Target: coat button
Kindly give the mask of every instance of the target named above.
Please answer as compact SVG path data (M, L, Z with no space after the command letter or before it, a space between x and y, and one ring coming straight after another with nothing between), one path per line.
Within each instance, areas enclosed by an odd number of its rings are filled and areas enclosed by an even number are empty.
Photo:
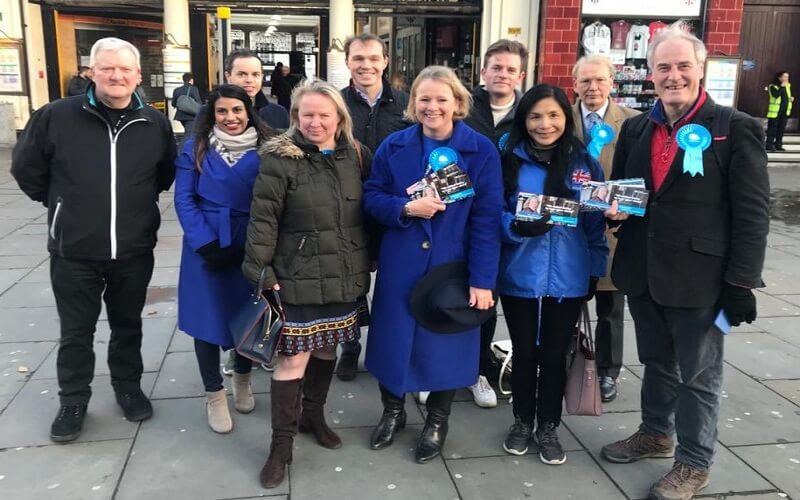
M421 248L425 250L429 250L431 247L431 242L427 240L426 240L421 243Z

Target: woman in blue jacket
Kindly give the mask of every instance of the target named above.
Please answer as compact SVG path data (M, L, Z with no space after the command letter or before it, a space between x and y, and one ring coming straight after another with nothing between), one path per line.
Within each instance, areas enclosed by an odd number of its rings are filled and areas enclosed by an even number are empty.
M473 384L478 376L479 328L446 335L429 331L416 321L409 309L409 296L417 281L433 267L450 262L466 262L469 270L470 306L483 310L494 306L492 292L496 285L499 254L502 199L501 175L497 148L487 139L461 122L469 113L470 96L451 69L432 65L419 73L412 87L407 115L417 124L387 137L376 152L370 177L364 186L364 203L367 213L385 228L381 244L366 355L366 368L379 379L384 413L371 438L371 448L378 449L391 445L396 431L405 425L404 397L406 392L432 391L426 403L428 414L416 451L416 462L424 463L439 455L447 433L447 422L455 390ZM421 179L429 170L429 157L434 148L447 147L455 151L458 165L468 175L476 195L445 205L436 197L409 198L407 188Z
M585 147L574 136L574 124L569 102L561 89L543 83L532 88L522 97L515 113L513 127L502 157L504 188L506 198L502 221L503 240L498 288L513 347L512 395L515 420L503 444L505 451L517 455L525 454L532 437L539 446L541 462L553 465L564 464L566 456L559 442L556 429L559 425L566 377L565 359L572 334L583 303L593 294L598 278L604 275L608 252L604 234L605 224L602 212L580 212L577 228L548 224L549 216L529 222L514 219L518 194L522 192L548 195L578 200L582 180L604 180L601 166L587 154ZM534 417L537 425L534 436Z
M207 397L207 418L212 431L223 433L230 432L233 426L220 372L220 348L228 350L234 345L227 322L248 298L252 289L241 270L254 183L260 163L257 147L273 132L256 116L249 97L241 87L221 84L210 96L204 113L197 117L195 136L187 140L176 163L175 209L184 232L178 291L178 328L194 338L194 347ZM250 384L251 361L237 354L233 378L234 406L240 413L250 413L255 405Z

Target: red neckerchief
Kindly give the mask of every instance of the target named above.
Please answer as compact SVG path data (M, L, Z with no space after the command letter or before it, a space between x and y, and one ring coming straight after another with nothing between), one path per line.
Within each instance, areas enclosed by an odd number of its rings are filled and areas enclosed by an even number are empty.
M666 117L661 102L657 102L657 108L650 113L650 118L654 125L654 129L651 141L651 167L654 190L658 191L662 185L671 167L679 147L674 139L677 132L681 127L692 120L706 100L707 95L705 90L701 87L699 96L693 107L681 118L674 125L670 130L666 123Z

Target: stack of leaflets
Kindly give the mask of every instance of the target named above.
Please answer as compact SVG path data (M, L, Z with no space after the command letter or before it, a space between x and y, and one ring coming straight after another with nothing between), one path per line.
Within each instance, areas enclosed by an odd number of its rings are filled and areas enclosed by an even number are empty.
M579 202L569 199L530 193L520 192L518 196L515 217L517 220L528 221L534 221L540 219L546 214L550 214L549 224L560 225L572 227L577 226L580 206Z
M467 174L455 164L451 164L428 174L422 179L407 188L407 193L412 200L428 196L437 198L447 204L451 203L474 196L474 190Z
M592 181L583 184L581 191L580 204L582 210L589 211L605 210L610 208L612 202L617 200L619 212L644 217L650 192L645 187L644 178L635 178L602 182Z

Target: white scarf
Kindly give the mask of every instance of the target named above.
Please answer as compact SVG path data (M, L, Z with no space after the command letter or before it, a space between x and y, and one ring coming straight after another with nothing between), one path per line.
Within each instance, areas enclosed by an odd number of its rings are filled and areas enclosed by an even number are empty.
M232 167L248 152L256 149L258 141L258 134L255 127L248 127L245 131L238 135L233 136L225 132L215 125L209 135L209 142L229 166Z

